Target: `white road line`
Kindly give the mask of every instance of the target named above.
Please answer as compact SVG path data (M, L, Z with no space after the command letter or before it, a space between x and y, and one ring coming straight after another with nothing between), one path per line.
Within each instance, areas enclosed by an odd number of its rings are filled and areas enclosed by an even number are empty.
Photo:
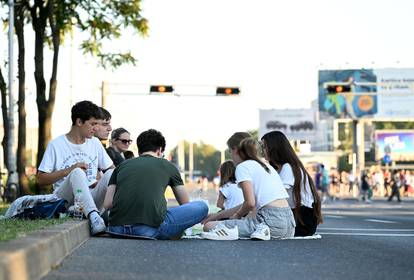
M345 217L342 216L332 215L324 215L324 217L333 218L341 219Z
M371 229L357 228L325 228L321 227L318 229L324 231L322 230L343 231L375 231L394 232L414 232L414 229L375 229L369 228Z
M383 233L385 234L377 233L341 233L329 232L331 233L325 232L317 232L317 234L323 235L334 235L353 236L374 236L393 237L414 237L414 234L389 234Z
M365 221L375 222L380 223L389 223L394 224L399 222L391 221L384 220L370 219L365 219Z

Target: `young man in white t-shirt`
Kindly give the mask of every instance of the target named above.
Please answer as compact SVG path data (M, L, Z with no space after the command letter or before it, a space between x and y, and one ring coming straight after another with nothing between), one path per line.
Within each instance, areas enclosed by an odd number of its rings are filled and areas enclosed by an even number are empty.
M82 194L81 198L83 205L83 211L85 215L91 222L91 234L95 235L105 231L106 229L103 219L99 216L99 211L103 211L103 204L109 180L111 176L114 167L112 162L99 140L94 135L101 112L98 106L89 101L81 101L74 105L71 112L72 126L69 132L56 138L49 143L39 167L37 175L37 181L39 185L46 185L53 184L54 192L57 196L67 201L71 206L74 202L74 195L80 190ZM106 171L102 177L97 178L98 170Z

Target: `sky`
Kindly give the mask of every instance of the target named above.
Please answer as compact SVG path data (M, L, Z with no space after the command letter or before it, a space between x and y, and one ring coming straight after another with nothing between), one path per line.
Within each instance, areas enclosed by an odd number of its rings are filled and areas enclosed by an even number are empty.
M68 131L70 127L70 107L74 102L89 98L100 106L101 98L99 89L103 80L108 81L109 89L106 107L113 115L112 123L114 128L122 126L131 132L133 139L145 129L154 128L163 132L167 140L167 150L172 148L182 139L211 144L220 149L225 148L225 142L232 132L259 129L259 109L309 108L311 101L317 98L318 70L326 69L414 67L414 37L412 29L414 25L414 2L409 0L299 0L283 1L261 0L143 0L143 17L148 18L150 30L147 39L135 34L127 34L120 40L111 42L113 49L131 49L138 60L137 66L125 66L113 71L104 71L96 66L96 61L82 54L77 47L82 35L76 31L72 40L66 37L65 46L61 51L58 81L58 94L53 122L53 133L55 137ZM149 96L143 94L151 84L170 84L175 86L179 96ZM215 97L215 86L238 86L241 90L240 97ZM34 102L34 86L28 80L29 108L28 122L35 125L37 118ZM7 37L2 36L0 50L4 53ZM32 49L28 47L27 61L32 62ZM32 79L30 67L27 73L28 79Z

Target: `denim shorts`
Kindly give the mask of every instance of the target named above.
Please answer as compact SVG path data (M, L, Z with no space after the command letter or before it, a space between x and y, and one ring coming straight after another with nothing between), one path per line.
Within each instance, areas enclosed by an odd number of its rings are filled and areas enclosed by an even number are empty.
M264 207L260 208L255 217L246 217L242 219L237 219L222 221L228 228L232 228L238 225L239 237L244 238L250 238L250 236L256 229L258 224L263 223L269 226L271 234L271 239L277 239L293 237L295 232L295 227L296 225L292 210L288 207Z

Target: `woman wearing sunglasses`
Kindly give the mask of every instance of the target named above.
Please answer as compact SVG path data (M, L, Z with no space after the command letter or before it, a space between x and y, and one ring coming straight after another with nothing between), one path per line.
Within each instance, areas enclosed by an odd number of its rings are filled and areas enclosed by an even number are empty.
M132 141L130 138L130 133L125 129L121 127L112 131L111 136L111 143L110 147L107 148L107 152L110 157L112 160L115 166L118 166L121 162L125 160L124 152L128 151L130 144L131 146Z

